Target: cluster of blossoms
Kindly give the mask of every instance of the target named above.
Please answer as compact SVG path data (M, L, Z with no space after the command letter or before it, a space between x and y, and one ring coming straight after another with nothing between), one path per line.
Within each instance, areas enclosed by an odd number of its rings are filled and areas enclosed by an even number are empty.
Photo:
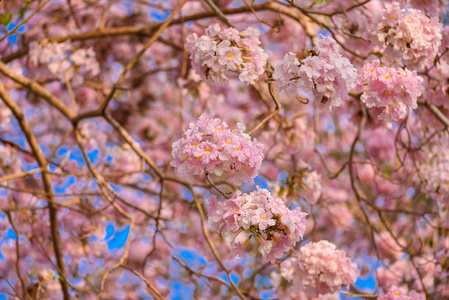
M418 76L416 71L411 71L407 69L397 69L383 66L378 59L372 62L365 64L356 82L355 91L359 93L363 92L360 100L370 108L375 107L383 110L378 117L379 120L384 120L393 122L402 119L408 115L412 110L417 108L417 98L421 95L422 91L421 85L423 81L422 77Z
M340 55L336 41L329 37L324 37L318 40L313 50L307 51L304 58L299 57L293 53L287 53L280 64L275 67L273 76L280 91L284 92L290 96L294 97L303 90L305 92L313 92L315 104L319 107L331 111L333 106L339 106L343 100L347 98L348 93L352 88L357 76L356 70L347 58Z
M281 263L281 277L288 282L295 282L290 286L291 292L303 292L310 297L334 293L339 290L344 286L348 287L355 282L359 273L357 269L357 265L348 258L344 250L337 250L335 245L325 240L317 242L312 242L302 247L299 252L298 257L291 257Z
M421 175L425 180L424 191L428 196L437 200L441 204L449 206L449 153L448 149L449 145L449 136L443 134L438 140L438 142L432 145L429 152L426 153L427 157L420 166Z
M306 227L306 219L307 213L302 212L301 208L298 207L293 210L289 209L280 198L274 198L267 189L259 189L249 194L243 194L239 191L234 192L233 197L223 202L219 202L214 195L209 201L210 208L209 213L209 222L214 229L222 234L232 245L232 253L239 257L245 258L244 251L252 236L256 238L260 245L259 250L262 255L265 262L269 261L272 263L279 258L303 237ZM247 233L251 234L247 237ZM236 241L243 240L243 242Z
M442 35L442 24L438 22L438 17L428 18L421 10L413 9L401 9L401 5L397 2L393 2L385 5L383 12L376 18L375 27L370 30L373 36L373 40L382 48L386 44L385 54L401 59L403 64L409 68L421 70L429 63L431 63L437 53L441 43Z
M244 133L245 129L244 125L239 123L237 129L231 130L226 123L216 118L211 114L202 114L196 123L190 123L188 128L185 132L185 138L182 138L173 144L172 155L173 159L171 163L178 173L182 174L185 178L190 178L195 175L205 172L218 176L222 176L224 172L231 175L230 181L234 184L239 185L245 182L249 181L253 184L253 180L257 175L263 159L263 144L259 143L255 138L252 142L250 135Z
M73 52L72 51L72 46L70 42L58 43L53 43L43 42L45 43L32 42L30 45L30 61L34 66L43 65L47 66L51 73L58 76L62 80L64 80L67 72L69 72L67 75L71 80L74 76L74 69L81 69L85 74L89 74L96 77L100 72L100 68L96 58L95 52L92 48L84 49L79 49ZM82 80L81 77L76 79Z
M428 15L435 15L435 16L439 14L446 9L449 2L448 0L439 0L435 1L423 0L403 0L401 1L408 2L413 8L426 11Z
M206 35L199 37L194 33L188 36L185 46L186 50L190 52L190 57L197 74L201 76L202 79L212 83L221 84L228 84L227 71L238 71L240 80L249 84L253 84L264 72L268 56L264 50L259 45L259 31L255 29L251 28L241 32L233 28L221 29L218 24L210 25L206 30Z
M308 173L307 174L303 179L303 196L306 200L308 202L311 204L316 204L320 197L322 192L322 187L321 183L322 179L321 180L321 175L316 172L317 171L313 171Z
M121 146L115 146L111 149L109 154L112 159L112 162L110 167L110 171L114 173L123 174L117 180L113 179L111 181L120 182L126 182L136 178L139 174L135 174L142 168L142 161L129 144L124 144Z
M424 295L420 294L413 290L407 296L407 291L404 289L399 288L396 286L392 286L388 293L383 293L379 294L378 300L423 300L425 299Z
M384 231L379 234L374 235L374 240L380 257L394 261L400 258L403 254L401 247L399 246L389 232L385 231Z
M376 272L380 288L381 287L386 291L390 290L393 286L405 286L404 283L408 283L408 285L422 292L423 288L430 289L435 287L435 261L433 255L424 255L426 256L415 257L414 262L406 259L399 259L387 265L378 268ZM415 268L418 267L418 270Z

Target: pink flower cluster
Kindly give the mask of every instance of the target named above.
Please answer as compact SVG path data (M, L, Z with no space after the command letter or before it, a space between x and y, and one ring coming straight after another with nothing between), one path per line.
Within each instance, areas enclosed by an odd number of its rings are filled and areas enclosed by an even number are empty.
M119 178L112 178L111 181L118 182L128 182L139 177L139 174L137 174L142 168L142 160L131 147L129 144L124 144L121 146L115 146L110 150L109 155L112 159L110 170L113 173L120 174Z
M422 0L410 0L408 1L413 8L426 11L428 15L432 15L436 16L446 9L449 2L448 0L440 0L436 1Z
M274 198L267 189L258 189L250 194L243 194L239 191L234 192L233 197L223 202L219 202L214 195L209 201L209 222L216 231L221 233L232 245L232 249L231 253L239 257L245 258L244 250L252 236L256 238L260 245L259 250L262 255L265 262L269 261L272 263L279 258L303 237L306 227L306 219L307 213L302 212L299 206L293 210L289 209L280 198ZM245 236L248 232L249 237ZM243 242L236 241L241 239Z
M70 57L70 59L73 63L75 65L84 68L86 73L90 73L93 76L97 76L100 72L100 68L98 62L97 62L95 53L92 47L87 49L79 49L72 53Z
M35 42L31 42L29 48L30 61L34 66L43 65L47 65L48 69L54 74L59 74L61 70L66 70L71 66L67 59L67 52L71 50L72 47L70 42L56 43L51 43L45 42L41 43Z
M379 234L374 235L374 239L377 249L377 250L381 258L388 259L392 261L394 261L400 258L403 254L401 247L399 246L389 232L385 231L384 231Z
M306 201L310 203L311 204L316 204L320 197L322 192L322 187L321 183L322 179L321 180L321 175L316 172L317 171L313 171L308 173L307 173L303 180L304 185L303 186L302 194Z
M196 123L190 123L188 128L185 132L185 137L174 143L172 153L173 160L171 164L177 172L188 178L206 171L217 176L222 176L225 172L231 175L230 181L234 184L239 185L248 181L252 182L257 175L264 157L263 152L263 144L259 143L255 138L252 142L250 136L244 133L245 129L244 125L239 123L237 129L233 130L229 129L226 123L216 118L211 114L202 114Z
M365 64L356 82L355 91L359 93L363 92L361 100L369 108L374 107L384 110L379 114L378 119L393 122L402 119L408 115L412 110L417 108L417 98L421 95L422 91L421 85L423 81L422 77L418 76L416 71L411 71L407 69L399 69L384 67L379 60L375 60L371 63Z
M396 286L392 286L389 291L388 293L380 293L378 299L379 300L423 300L425 299L424 295L420 294L413 290L407 296L407 291L404 289L399 288Z
M449 206L449 136L445 134L438 137L437 141L430 146L430 149L425 153L426 157L420 166L421 176L426 179L423 191L430 197L436 199L441 205Z
M402 63L410 69L415 69L422 70L427 64L432 62L440 47L442 36L442 24L438 22L438 17L429 18L420 10L410 8L402 10L399 2L387 3L382 13L376 18L375 27L371 29L373 39L381 48L386 44L385 54L402 59Z
M66 73L70 79L74 77L75 70L71 69L72 65L81 68L84 73L94 76L98 75L100 72L100 68L96 58L95 52L92 48L84 49L79 49L70 54L72 50L72 46L70 42L58 43L50 43L46 42L42 43L32 42L30 45L30 61L34 66L43 65L47 66L51 73L58 76L61 80L65 80ZM82 80L81 76L78 80Z
M290 96L294 97L303 90L305 92L313 92L315 104L319 107L331 111L333 106L339 106L342 102L342 100L347 98L348 92L351 90L356 79L356 70L348 59L339 54L337 44L335 40L329 37L324 37L317 41L314 49L306 54L307 58L299 58L293 53L287 53L281 63L276 66L274 72L273 76L280 91L284 92Z
M281 276L289 282L295 282L295 288L299 292L303 292L312 297L318 295L323 295L333 293L339 290L344 286L348 286L356 281L358 274L357 265L348 258L344 250L337 250L335 245L325 240L316 242L312 242L300 248L298 257L292 257L281 263Z
M228 71L236 71L240 73L239 78L242 82L249 84L254 84L257 79L264 73L268 56L264 50L259 46L259 31L252 28L240 32L234 28L227 28L222 30L218 24L210 25L206 30L206 35L199 37L194 33L188 36L185 46L186 50L190 52L190 57L197 74L201 76L202 79L212 83L221 84L228 84L228 79L227 75Z

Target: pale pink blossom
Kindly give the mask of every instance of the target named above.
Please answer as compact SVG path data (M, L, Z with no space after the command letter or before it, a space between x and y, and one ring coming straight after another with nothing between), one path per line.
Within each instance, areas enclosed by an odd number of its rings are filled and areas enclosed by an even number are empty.
M232 248L231 252L244 258L244 249L253 235L259 244L259 251L262 255L264 262L269 261L273 263L276 259L281 258L286 251L303 237L306 225L306 214L298 207L290 211L281 199L273 197L267 189L259 189L249 194L243 194L237 190L232 198L220 203L214 195L209 200L209 222L211 226L231 243ZM244 244L235 240L239 234L249 235Z
M400 247L388 231L384 231L379 234L374 235L374 240L376 244L377 250L381 258L385 258L389 259L393 261L399 259L403 254L401 247Z
M438 136L438 138L426 148L426 154L420 165L421 178L424 178L424 183L423 190L428 196L437 200L442 205L449 206L449 151L447 150L449 146L449 137L446 133Z
M265 67L268 56L260 46L259 35L258 30L250 28L245 31L241 32L233 28L229 28L221 29L218 24L212 24L205 31L206 35L199 37L194 33L188 36L185 46L186 50L190 52L190 57L197 74L201 76L202 79L215 84L228 84L228 74L232 71L239 73L239 79L248 84L254 84L265 71Z
M142 167L142 161L136 153L129 144L124 144L121 146L115 146L110 150L109 154L112 159L110 168L111 172L117 174L115 175L121 174L121 176L117 176L115 180L117 182L127 182L136 178L139 175L137 174Z
M250 136L244 133L245 127L240 124L237 129L231 130L226 123L208 114L202 114L196 123L190 123L189 127L185 132L185 137L174 143L172 152L173 160L171 164L177 171L188 179L192 179L192 176L205 172L218 176L227 175L232 183L239 185L247 181L253 182L258 173L264 156L262 152L264 146L255 139L252 141Z
M309 243L301 248L297 257L293 256L282 262L280 271L285 280L292 283L291 289L296 292L303 292L310 297L321 295L330 294L340 290L344 286L348 287L355 282L359 274L356 263L352 262L343 250L338 250L335 245L325 240L320 240L322 241Z
M379 300L424 300L425 296L413 290L407 295L407 290L403 288L399 288L396 286L392 286L387 293L380 293L378 299Z
M428 17L420 10L409 8L401 8L400 2L393 2L391 3L386 3L383 11L376 17L376 21L371 29L372 37L373 41L381 47L385 46L384 50L385 54L397 57L407 68L421 70L432 62L440 47L442 36L442 26L437 17Z
M95 53L93 49L91 48L87 48L89 49L79 49L72 53L70 57L70 60L76 65L82 67L84 67L86 72L89 73L94 76L98 75L100 72L100 68L98 62L97 62Z
M73 67L76 66L82 69L80 72L94 76L98 75L100 72L100 68L98 62L97 62L95 53L92 48L73 50L72 44L68 41L61 43L52 43L45 41L41 43L35 42L30 43L30 62L35 66L46 66L50 72L57 76L61 81L65 80L66 76L70 79L76 79L82 82L82 77L76 76L76 72Z
M338 51L338 47L336 41L329 37L323 37L316 42L315 48L307 53L305 58L299 58L293 53L287 53L281 63L276 66L273 76L280 91L284 92L290 96L294 97L301 92L301 88L306 93L311 92L314 96L314 102L317 107L331 111L333 106L340 106L343 100L348 97L348 93L352 88L356 79L356 70L347 58L343 57Z
M411 71L407 69L398 69L386 67L381 64L379 60L374 60L373 62L365 64L356 82L355 92L363 93L360 100L369 108L378 108L383 111L378 115L378 119L392 122L400 120L406 117L413 110L417 108L417 98L421 95L422 91L421 85L423 81L422 77L418 76L416 71Z
M305 177L303 179L303 183L304 183L302 191L303 191L302 195L309 203L314 204L318 201L320 197L322 192L321 179L321 175L316 172L317 171L314 171L307 173Z

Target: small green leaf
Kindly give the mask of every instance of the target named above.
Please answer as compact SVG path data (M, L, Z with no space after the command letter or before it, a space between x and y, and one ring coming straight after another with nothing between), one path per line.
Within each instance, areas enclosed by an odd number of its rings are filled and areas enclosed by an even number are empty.
M324 1L322 0L317 0L317 3L321 5L321 3ZM327 1L326 0L326 2L327 2Z
M1 15L0 16L0 23L4 25L6 28L10 22L12 18L12 15L9 13L5 13Z
M24 17L25 12L26 8L25 7L21 7L23 8L20 8L19 13L20 18L23 19Z
M29 275L30 278L33 276L37 277L37 274L39 270L38 269L34 269Z

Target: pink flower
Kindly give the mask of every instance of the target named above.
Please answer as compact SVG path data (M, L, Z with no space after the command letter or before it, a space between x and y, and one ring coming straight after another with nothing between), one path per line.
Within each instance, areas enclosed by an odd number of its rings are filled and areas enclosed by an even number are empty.
M249 84L254 84L257 79L265 72L265 67L268 56L263 49L259 46L258 31L254 29L249 29L240 33L234 28L221 29L218 24L213 24L206 29L206 35L199 37L194 33L188 36L185 47L190 53L190 57L197 74L201 76L202 79L215 84L228 84L228 79L227 74L231 71L236 71L240 73L239 78L242 82Z
M285 279L290 282L294 282L296 290L304 292L310 297L321 295L330 294L340 290L342 286L348 286L356 281L358 274L357 265L348 258L343 250L337 250L335 245L325 240L317 242L311 242L301 248L297 257L291 257L281 263L281 274L288 275Z
M425 156L420 165L421 175L425 180L423 190L428 197L436 199L440 205L449 206L449 153L447 150L449 146L449 136L446 134L440 134L437 139L426 148Z
M402 61L407 68L421 70L427 65L432 62L439 49L441 43L443 26L439 22L437 17L428 18L421 10L407 8L401 9L399 2L386 3L384 10L377 17L371 32L373 41L383 48L386 55L390 55L397 58Z
M389 232L385 231L384 231L379 234L380 235L375 234L374 238L379 255L383 258L387 258L393 261L398 259L403 255L402 250L400 246L398 245Z
M336 41L329 37L324 37L318 40L314 49L308 52L308 56L303 59L297 58L295 54L290 52L286 54L282 62L276 66L273 77L276 81L279 90L286 93L292 98L302 91L313 93L314 97L315 105L322 109L332 110L332 107L341 105L342 100L346 99L348 93L352 88L356 79L356 70L352 65L349 60L339 54Z
M278 198L273 198L264 206L268 209L270 209L272 214L277 215L282 215L288 211L288 208L287 208L282 200Z
M175 168L177 172L189 179L193 176L203 172L207 172L216 176L228 175L233 184L239 185L247 181L253 182L253 180L257 175L264 157L263 152L263 145L255 139L251 140L250 136L244 133L244 129L231 130L225 122L213 117L214 115L202 114L196 124L190 123L188 128L185 132L186 136L174 143L172 152L173 160L170 164Z
M70 79L75 78L81 80L83 79L74 76L75 71L70 69L73 64L81 68L81 72L95 76L100 73L100 67L96 59L95 51L91 48L85 49L79 49L71 53L72 49L72 45L69 41L62 43L54 43L44 42L40 44L36 42L30 43L30 61L34 66L46 65L51 72L59 77L60 81L65 81L65 76L67 72Z
M310 203L313 204L317 203L317 202L321 195L322 190L321 181L321 175L316 172L317 171L313 171L309 173L308 173L306 177L303 178L304 185L303 194L304 198Z
M193 154L195 155L196 159L200 161L204 164L206 165L210 162L214 160L218 157L218 150L215 144L212 143L207 141L204 141L196 146L192 146L193 150Z
M409 0L410 5L414 8L419 10L423 10L427 12L429 14L427 15L432 15L436 16L441 12L447 9L448 1L448 0L431 1L425 0Z
M239 191L235 192L233 197L222 202L218 202L214 195L209 201L209 222L214 229L222 234L231 244L233 253L241 253L241 244L235 241L236 237L243 232L255 237L259 244L259 252L263 255L263 260L273 262L284 254L292 246L303 237L306 227L306 213L302 212L299 207L291 211L285 205L281 199L273 198L268 190L258 188L257 190L249 194L243 194Z
M121 146L117 146L113 147L110 151L110 155L112 159L111 167L110 168L113 173L123 173L122 177L117 177L116 181L121 182L126 182L136 178L140 169L142 165L142 161L138 155L131 148L128 143Z
M365 64L360 75L356 82L355 92L363 92L361 100L367 107L383 108L382 114L379 114L378 119L393 122L405 118L412 110L417 108L417 98L421 95L422 91L421 85L424 80L414 71L384 67L379 60L375 60L371 63Z
M388 292L389 293L380 293L378 300L424 300L425 296L421 294L420 294L413 290L407 296L407 290L403 289L404 288L399 288L396 286L392 286Z
M97 62L95 53L93 49L91 48L87 48L89 49L79 49L75 51L75 52L71 54L70 59L75 65L84 67L86 71L87 72L94 76L98 75L100 72L100 68L98 62Z
M254 216L252 218L252 222L253 224L257 224L260 230L264 230L267 228L276 224L276 220L272 219L273 215L270 211L268 211L263 208L259 208L254 212Z

